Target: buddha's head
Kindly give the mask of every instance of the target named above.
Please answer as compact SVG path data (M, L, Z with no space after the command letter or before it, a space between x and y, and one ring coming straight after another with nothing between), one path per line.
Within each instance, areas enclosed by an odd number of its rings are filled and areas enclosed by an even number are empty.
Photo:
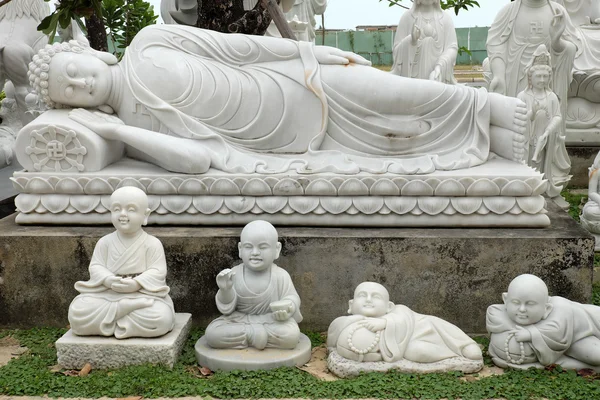
M239 244L238 242L239 256L243 260L244 267L256 271L262 271L271 267L273 263L279 256L281 249L281 244L278 240L278 235L276 230L273 225L268 222L261 220L257 220L246 225L242 231Z
M141 190L135 187L122 187L113 192L110 199L111 203L111 221L118 232L127 235L135 234L140 230L142 226L146 225L151 211L148 207L148 199L146 194Z
M358 315L375 318L381 317L391 312L395 305L389 300L389 294L386 288L379 283L371 282L364 282L359 284L355 290L353 300L349 300L349 314Z
M545 283L539 278L533 275L527 274L523 274L512 280L506 293L503 293L503 298L509 318L518 325L529 325L534 324L548 317L552 309L552 304L549 302L548 289Z
M57 43L47 46L36 54L29 65L28 77L31 85L40 98L50 108L77 107L92 108L107 104L111 88L111 72L109 66L117 63L116 57L110 53L100 52L83 45L76 41L71 41L66 43Z

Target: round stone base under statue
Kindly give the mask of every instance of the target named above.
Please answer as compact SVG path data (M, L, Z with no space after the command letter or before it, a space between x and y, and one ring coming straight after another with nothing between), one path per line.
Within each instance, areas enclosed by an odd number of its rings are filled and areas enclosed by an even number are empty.
M197 342L195 346L196 359L201 366L206 367L213 371L252 370L264 370L282 367L291 367L304 365L310 360L312 347L310 341L306 335L300 334L299 342L295 349L284 349L268 348L263 350L259 350L251 347L244 349L215 349L208 346L205 336L201 337Z
M462 357L454 357L437 362L429 363L420 363L411 361L404 359L394 362L386 362L382 361L376 362L359 362L350 360L340 356L334 348L330 348L327 361L328 369L335 375L342 378L357 376L362 373L375 372L386 372L390 370L397 370L404 373L439 373L451 371L460 371L464 373L474 373L480 371L483 367L483 360L473 360Z

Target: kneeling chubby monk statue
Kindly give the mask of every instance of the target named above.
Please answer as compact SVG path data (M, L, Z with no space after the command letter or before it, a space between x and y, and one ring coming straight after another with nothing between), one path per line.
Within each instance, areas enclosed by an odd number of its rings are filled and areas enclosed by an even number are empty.
M146 224L150 211L146 194L137 187L123 187L115 191L111 197L111 220L117 231L101 238L96 245L89 268L90 280L77 282L74 287L81 293L74 299L69 308L68 320L75 335L91 335L114 336L118 339L133 337L156 337L164 335L173 329L175 318L173 303L168 294L170 290L166 283L167 266L163 247L160 241L142 230L142 225Z

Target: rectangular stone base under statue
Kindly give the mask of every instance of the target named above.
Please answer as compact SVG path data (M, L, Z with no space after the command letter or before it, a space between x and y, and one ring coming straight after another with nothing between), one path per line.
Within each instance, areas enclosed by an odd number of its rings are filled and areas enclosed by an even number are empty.
M191 313L177 313L174 329L166 335L156 338L140 338L118 339L113 337L91 336L76 336L70 330L54 344L57 350L58 364L67 369L82 369L86 363L90 363L94 369L120 368L125 366L145 364L161 364L172 368L177 360L186 341L191 327Z
M355 287L363 281L376 281L386 285L394 301L404 304L416 312L441 317L469 333L485 333L485 312L489 305L498 303L511 280L519 274L533 273L547 282L551 294L563 296L575 301L586 302L591 298L594 238L555 204L547 201L551 227L540 229L488 228L484 229L348 228L300 228L276 226L282 243L281 257L275 262L289 272L302 301L303 329L325 331L333 319L345 312ZM73 286L75 281L88 279L88 267L94 247L98 239L114 229L106 227L18 226L13 217L0 221L0 261L0 326L64 326L67 322L68 305L77 294ZM219 315L214 300L217 289L214 278L223 268L230 268L238 262L238 244L241 227L148 227L146 231L160 239L164 246L169 272L167 279L176 310L192 313L195 325L204 326Z

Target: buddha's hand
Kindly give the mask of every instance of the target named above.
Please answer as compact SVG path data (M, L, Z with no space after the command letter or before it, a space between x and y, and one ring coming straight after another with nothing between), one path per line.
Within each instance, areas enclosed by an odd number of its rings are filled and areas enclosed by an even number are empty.
M293 302L289 300L281 300L283 301L278 301L274 303L271 303L270 308L273 309L273 304L277 304L277 308L273 312L273 318L277 321L285 321L291 318L294 312L295 307Z
M360 322L363 327L364 325L364 327L372 332L378 332L383 330L386 328L387 322L385 319L381 318L368 318Z
M235 272L234 272L230 269L224 269L217 275L216 279L218 287L222 290L227 291L231 290L233 286L233 277L235 276Z
M419 26L415 23L411 31L411 43L414 45L416 45L418 41L421 37L421 30Z
M531 333L526 329L522 327L517 325L515 330L513 330L508 333L513 334L514 334L514 337L517 342L531 342L532 338Z
M137 292L141 289L141 285L137 281L132 278L121 278L120 282L114 283L111 287L112 290L119 293L132 293Z
M73 109L69 114L69 118L88 128L105 139L110 140L117 140L117 129L125 124L122 121L115 117L108 114L97 111L93 113L84 109Z
M121 281L121 278L117 276L113 275L113 276L106 277L103 283L104 286L110 289L112 288L112 285Z
M314 46L314 53L317 60L320 64L327 65L346 65L352 63L369 66L372 63L361 56L354 53L327 46Z
M434 69L431 73L429 77L429 80L440 82L441 82L441 69L440 65L436 65Z
M562 36L566 28L566 22L565 17L563 11L559 9L555 9L555 13L551 23L552 29L550 29L550 33L551 39L553 44L558 42Z
M490 84L489 91L492 92L500 94L505 95L506 91L506 83L504 78L500 76L496 75L492 80Z

